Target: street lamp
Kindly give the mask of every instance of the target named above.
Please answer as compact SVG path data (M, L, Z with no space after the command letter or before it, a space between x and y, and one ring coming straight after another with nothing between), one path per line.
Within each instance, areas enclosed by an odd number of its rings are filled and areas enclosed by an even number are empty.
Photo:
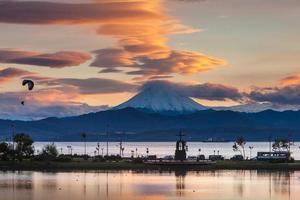
M68 155L69 153L72 157L72 146L69 145L67 146L68 150Z
M99 157L100 151L100 145L98 141L96 149L98 157Z
M148 158L149 151L149 148L146 148L146 153Z
M250 160L252 157L252 150L254 147L253 146L249 146L250 152Z
M123 146L121 152L122 150L122 158L124 156L124 152L125 148Z

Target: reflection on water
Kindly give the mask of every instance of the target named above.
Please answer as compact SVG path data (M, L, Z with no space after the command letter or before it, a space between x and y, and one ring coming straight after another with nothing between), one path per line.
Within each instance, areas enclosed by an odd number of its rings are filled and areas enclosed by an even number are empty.
M0 200L63 200L67 199L78 200L136 200L140 199L147 200L184 199L192 200L197 199L213 200L215 199L226 200L245 199L249 200L264 199L280 200L291 199L299 199L300 193L300 172L294 172L256 171L211 171L189 172L182 171L172 172L155 172L107 171L91 172L66 172L52 173L30 172L0 172Z
M177 196L184 196L185 184L186 171L177 171L175 172L176 182L176 192Z

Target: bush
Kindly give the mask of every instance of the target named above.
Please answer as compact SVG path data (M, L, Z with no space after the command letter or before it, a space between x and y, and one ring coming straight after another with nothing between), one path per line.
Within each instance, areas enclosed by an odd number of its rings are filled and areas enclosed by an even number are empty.
M72 161L72 156L70 155L59 155L55 160L55 161L64 162L68 162Z
M143 163L144 159L143 161L143 158L137 157L138 158L133 158L132 161L132 163L134 163L138 164Z
M0 143L0 159L4 161L5 161L9 160L9 156L10 156L12 150L9 145L9 144L5 142L1 142L3 143Z
M44 146L40 155L37 156L37 160L46 160L51 161L55 160L58 156L58 151L54 143L53 144L49 144Z
M120 161L122 159L120 155L111 155L109 156L104 156L104 159L108 161Z

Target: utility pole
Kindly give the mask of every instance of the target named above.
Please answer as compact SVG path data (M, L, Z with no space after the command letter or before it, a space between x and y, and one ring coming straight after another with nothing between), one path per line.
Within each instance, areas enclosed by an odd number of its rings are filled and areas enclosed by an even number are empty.
M14 142L15 132L15 126L16 125L12 124L12 142L13 156L13 162L15 159L15 146Z
M269 139L269 153L271 153L271 134L268 139Z
M252 150L254 147L253 146L249 146L250 152L250 160L252 157Z
M100 143L98 141L96 149L98 153L98 158L100 155Z
M289 148L288 146L289 150L289 153L291 153L291 135L293 134L289 134L288 136L288 140Z
M106 140L107 138L106 145L106 155L108 158L108 145L109 141L108 143L109 138L108 127L109 127L107 124L106 131L106 138L107 136Z
M122 156L122 150L123 148L122 144L122 140L120 140L119 145L119 154L121 158Z
M68 155L69 153L72 157L72 146L70 145L67 146L68 150Z

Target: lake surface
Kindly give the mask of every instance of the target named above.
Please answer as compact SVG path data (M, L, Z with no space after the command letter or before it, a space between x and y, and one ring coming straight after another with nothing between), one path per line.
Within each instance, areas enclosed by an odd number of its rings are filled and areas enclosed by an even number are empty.
M298 200L300 195L300 172L247 171L222 171L182 172L163 172L139 173L128 171L104 172L106 171L92 172L70 172L58 173L26 172L0 172L0 199L3 200L100 200L175 200L179 199L186 200L237 200L241 199L246 200Z
M138 156L146 155L146 148L148 148L151 155L155 154L159 157L163 157L167 155L174 155L175 149L175 142L123 142L124 152L124 156L131 156L131 151L135 151L134 152L135 157L137 153ZM233 142L223 143L214 143L192 142L188 142L188 156L195 156L199 155L199 147L201 150L200 154L205 154L206 156L216 154L222 154L225 158L229 158L236 154L239 154L239 152L234 152L232 148ZM70 152L67 146L72 146L72 153L84 154L84 142L55 142L55 144L59 150L59 152L66 154ZM255 157L258 151L269 151L269 142L248 142L246 145L246 157L250 157L250 152L249 145L254 147L251 153L251 157ZM119 154L120 150L118 142L109 142L108 149L108 154ZM295 159L300 160L300 148L299 150L300 143L295 141L295 144L291 146L291 150ZM90 155L94 155L94 151L96 150L97 142L87 142L87 153ZM36 150L41 151L44 145L49 144L49 142L36 142L34 145ZM106 143L101 141L100 146L100 156L102 153L103 148L103 154L106 155Z

